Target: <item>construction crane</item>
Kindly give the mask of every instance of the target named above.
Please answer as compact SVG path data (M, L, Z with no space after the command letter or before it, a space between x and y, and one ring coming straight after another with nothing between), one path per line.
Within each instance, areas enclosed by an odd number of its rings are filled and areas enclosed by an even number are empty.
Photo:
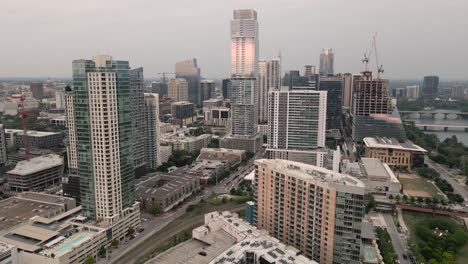
M373 51L375 55L375 57L377 70L378 76L376 77L380 78L380 75L384 72L383 65L380 64L379 61L377 46L377 33L375 33L373 37L371 42L371 46L369 50L364 54L364 59L363 57L362 61L365 65L365 71L369 71L369 64Z
M28 132L27 121L27 117L29 116L33 117L37 117L37 115L27 112L26 113L25 104L25 97L26 96L22 95L20 101L21 99L21 110L19 114L22 120L23 134L23 142L25 150L25 154L26 160L30 160L30 150L27 132Z
M166 74L174 74L174 75L177 73L169 72L164 72L160 73L156 73L156 75L162 75L162 81L165 85L166 83Z

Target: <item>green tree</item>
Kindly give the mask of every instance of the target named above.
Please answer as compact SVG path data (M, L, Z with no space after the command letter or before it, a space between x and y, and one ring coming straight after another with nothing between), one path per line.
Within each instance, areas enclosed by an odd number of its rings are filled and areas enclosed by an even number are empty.
M106 250L104 246L101 246L98 252L98 254L100 257L104 257L106 254Z
M96 263L95 260L93 256L88 256L85 258L85 262L83 263L88 264L94 264Z
M112 239L111 246L115 248L119 246L119 241L115 239L113 241Z
M130 236L134 234L135 233L135 229L131 227L129 227L127 231L127 236Z

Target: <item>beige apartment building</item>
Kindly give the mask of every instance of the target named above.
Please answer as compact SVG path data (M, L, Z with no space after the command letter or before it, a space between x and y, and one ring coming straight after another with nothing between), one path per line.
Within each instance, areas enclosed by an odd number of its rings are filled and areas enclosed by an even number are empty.
M177 79L172 79L168 81L168 97L174 100L174 102L187 101L189 101L188 94L188 83L185 79L179 78Z
M361 225L365 212L365 184L358 179L319 167L293 161L260 159L255 161L254 197L257 204L254 215L254 221L258 229L265 229L275 238L302 251L304 255L313 260L323 264L359 263L361 244Z

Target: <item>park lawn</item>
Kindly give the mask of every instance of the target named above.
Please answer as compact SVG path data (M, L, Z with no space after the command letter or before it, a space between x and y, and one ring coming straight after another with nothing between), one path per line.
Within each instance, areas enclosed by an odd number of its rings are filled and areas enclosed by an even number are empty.
M403 211L403 217L406 224L410 231L410 237L408 245L412 244L416 244L422 241L418 238L415 233L415 229L417 224L422 221L429 218L438 219L448 219L462 226L461 222L457 221L451 217L435 215L433 217L431 214ZM456 264L464 264L468 263L468 241L465 245L457 250L456 259Z
M431 182L421 177L417 176L410 178L406 178L400 177L400 181L403 186L403 188L410 196L421 197L427 197L427 194L431 197L435 197L439 199L444 199L446 198L442 195L441 195L436 186Z

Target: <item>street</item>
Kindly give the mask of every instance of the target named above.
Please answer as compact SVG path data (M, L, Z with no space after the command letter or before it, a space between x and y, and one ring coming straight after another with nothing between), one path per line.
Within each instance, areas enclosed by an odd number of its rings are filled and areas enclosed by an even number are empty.
M393 218L391 214L385 213L383 216L386 223L387 229L388 232L391 238L393 246L400 262L402 264L411 264L410 260L403 257L403 254L409 255L406 249L406 242L405 238L401 237L401 236L394 222Z
M181 216L185 214L186 208L190 205L199 203L202 198L208 197L215 193L228 193L231 189L239 184L245 176L253 170L254 164L254 160L263 157L266 149L261 149L254 157L247 161L245 165L240 166L238 170L212 188L208 188L198 196L181 207L174 211L169 212L161 216L150 219L149 216L147 221L142 221L141 225L144 231L136 236L134 240L123 240L128 241L127 244L121 245L118 250L115 250L109 254L109 259L107 260L104 258L98 261L98 263L124 263L122 261L128 253L137 248L140 250L141 244L149 239L156 233Z
M468 200L468 192L463 185L459 184L453 177L455 176L452 172L443 165L439 164L436 163L427 157L425 159L425 163L431 168L439 172L441 177L449 182L452 186L456 193L460 194L464 199L466 204Z

